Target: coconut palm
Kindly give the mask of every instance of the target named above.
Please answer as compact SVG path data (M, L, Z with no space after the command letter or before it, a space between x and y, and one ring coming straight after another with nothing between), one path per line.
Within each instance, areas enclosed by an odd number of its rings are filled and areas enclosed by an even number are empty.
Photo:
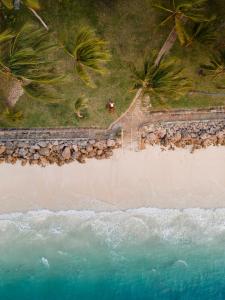
M193 43L197 42L205 45L209 45L216 41L216 29L214 25L210 22L206 22L202 23L195 23L186 36L187 38L185 47L189 47L189 46L193 45Z
M199 23L204 22L209 20L205 15L204 11L205 7L206 4L208 0L173 0L172 5L168 7L161 5L157 4L153 6L167 13L168 15L161 23L160 25L164 25L168 23L169 21L173 20L175 27L176 33L181 44L182 45L184 45L186 41L187 35L185 27L185 24L188 20Z
M205 64L201 65L201 69L202 67L207 73L209 75L213 76L213 78L215 78L220 77L225 75L225 51L223 48L222 50L218 50L216 53L211 56L209 64Z
M83 115L80 113L84 110L88 108L88 102L89 102L87 98L83 96L80 97L75 101L74 106L74 111L78 118L83 118Z
M64 47L66 51L72 58L74 63L74 67L78 75L82 81L86 84L91 87L95 86L93 81L91 77L91 71L102 75L106 73L105 63L110 60L110 56L109 52L106 47L106 42L100 38L96 36L94 31L86 27L82 27L78 33L76 39L74 43L65 43Z
M170 98L176 99L186 94L190 87L190 83L187 78L182 75L182 68L177 67L175 59L167 59L161 60L159 64L155 66L155 55L151 55L145 59L142 69L138 69L131 63L132 78L133 82L133 90L138 90L142 89L143 94L147 94L150 98L155 98L163 101Z
M1 80L4 80L6 89L8 86L7 104L10 106L14 106L24 92L28 92L30 88L36 86L37 90L43 86L49 86L61 80L63 76L59 74L54 66L55 62L48 57L56 46L56 45L49 41L49 34L45 31L32 24L25 24L18 32L14 33L8 30L3 31L0 35L0 70Z
M0 1L7 9L12 10L12 9L19 10L21 6L25 6L39 21L44 27L47 31L48 30L48 26L37 12L40 8L40 5L39 0L0 0Z

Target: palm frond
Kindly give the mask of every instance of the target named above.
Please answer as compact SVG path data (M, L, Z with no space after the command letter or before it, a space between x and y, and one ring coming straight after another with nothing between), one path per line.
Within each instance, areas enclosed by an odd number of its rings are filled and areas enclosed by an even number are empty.
M0 2L2 2L2 3L6 8L10 10L14 8L14 4L13 0L1 0Z
M12 39L13 37L14 39L15 34L9 29L8 29L4 30L4 31L0 33L0 44L4 42L6 42Z
M46 85L42 85L34 83L32 83L23 87L25 93L30 97L36 100L42 101L54 104L57 103L62 102L63 100L63 98L58 95L55 90L50 87Z
M175 22L176 32L181 45L182 46L184 45L186 41L186 37L184 25L180 19L179 17L175 17Z
M203 43L204 45L208 45L216 41L216 30L215 25L209 22L204 22L206 23L198 23L193 26L191 33L191 40L195 40L200 43Z
M215 77L222 76L224 76L225 74L225 50L223 49L224 50L220 50L215 53L211 55L210 60L211 61L207 64L202 64L201 67L202 68L207 71L207 75L211 75Z
M194 22L205 22L210 20L211 19L206 16L206 10L205 12L206 5L208 0L187 0L183 1L179 1L179 3L173 1L170 7L166 7L162 5L158 4L152 5L155 7L169 14L169 16L164 19L160 25L164 25L165 24L172 18L174 18L175 25L178 30L177 32L181 43L184 43L183 38L184 40L184 35L181 30L178 29L181 27L182 19L188 19Z
M28 93L33 96L31 92L30 84L44 86L52 86L56 83L63 82L65 77L59 72L55 66L55 62L49 58L53 56L52 52L56 47L55 43L51 39L50 35L43 29L33 24L26 24L6 43L0 44L0 70L3 75L8 76L8 73L13 78L21 81L24 90Z
M81 114L82 111L88 108L88 104L89 102L88 98L84 97L86 96L82 96L80 97L75 101L74 106L74 113L80 118L84 117Z
M147 58L144 63L142 69L138 70L134 67L133 68L134 72L132 77L134 89L142 88L145 94L147 94L151 97L156 97L168 99L173 98L179 98L183 95L189 90L191 85L189 81L186 77L181 74L183 70L176 65L176 61L173 59L162 60L159 65L156 66L152 60L151 55L150 58Z
M75 68L79 77L89 86L94 86L89 71L93 71L102 75L106 73L105 63L110 60L110 54L107 48L107 43L103 40L97 37L94 31L87 27L83 27L78 33L75 44L71 49L71 42L65 45L66 51L70 53L70 55L74 58L75 64Z
M33 9L38 10L40 9L40 4L39 0L23 0L25 5Z

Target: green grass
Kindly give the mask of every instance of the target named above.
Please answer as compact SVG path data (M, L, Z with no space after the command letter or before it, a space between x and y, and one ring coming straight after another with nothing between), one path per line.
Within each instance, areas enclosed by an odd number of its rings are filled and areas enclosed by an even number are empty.
M15 109L23 111L24 118L16 122L0 116L0 127L67 127L71 126L80 127L106 127L127 109L134 96L130 91L131 86L129 69L128 65L130 61L140 64L144 56L152 49L159 49L170 31L171 26L159 27L158 25L162 16L151 6L153 0L58 0L42 0L42 6L41 15L59 40L75 39L77 30L83 25L87 25L95 29L98 35L107 40L112 54L112 59L108 66L109 72L105 77L95 76L97 88L93 89L86 87L79 79L73 71L71 60L62 50L57 58L61 69L69 74L66 82L57 88L64 100L56 104L52 104L42 100L36 100L23 96L17 104ZM185 68L185 73L193 82L193 89L215 91L215 84L208 78L198 75L199 63L206 62L209 54L207 47L196 46L192 48L182 49L177 42L172 51L171 55L178 57ZM220 97L200 95L186 96L178 101L169 100L164 103L153 101L153 109L166 108L180 108L205 107L219 105L225 105L225 97ZM90 106L86 117L81 120L77 119L73 111L74 101L83 93L89 98ZM105 107L109 98L116 102L116 114L109 114ZM32 17L29 13L22 12L17 19L15 26ZM225 2L217 0L215 5L222 17L225 13ZM4 98L0 90L0 111L4 109ZM224 27L220 29L220 34L225 32Z
M152 101L152 106L151 110L157 110L162 109L160 110L179 109L183 109L204 108L208 108L218 106L224 106L225 104L225 96L211 96L199 94L198 95L194 94L195 95L189 95L178 100L172 100L163 103L158 101Z

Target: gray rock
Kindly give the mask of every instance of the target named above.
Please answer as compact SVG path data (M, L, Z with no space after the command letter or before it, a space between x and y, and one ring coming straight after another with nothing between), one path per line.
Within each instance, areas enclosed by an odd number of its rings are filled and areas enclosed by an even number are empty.
M102 141L98 141L100 142L96 142L94 145L94 147L100 150L104 150L102 149L106 148L106 143Z
M89 153L93 151L93 146L92 145L88 145L86 148L86 151Z
M47 148L42 148L38 151L41 156L49 156L50 152L51 151Z
M73 160L76 160L80 157L81 153L79 152L73 152L72 157Z
M76 153L78 151L78 147L75 143L73 146L72 144L72 148Z
M59 142L58 141L54 141L52 145L54 146L58 146L59 144Z
M35 153L33 156L34 160L38 160L40 158L40 154L39 153Z
M65 147L63 151L62 152L62 156L65 160L69 160L71 157L71 151L69 147Z
M6 147L4 146L0 146L0 155L4 153L6 151Z
M14 147L14 143L12 142L6 142L5 147L8 149L13 149Z
M28 150L23 148L21 148L20 150L19 148L18 154L20 157L25 158L28 153Z
M81 141L77 144L82 147L86 147L87 145L87 141Z
M103 154L103 150L99 149L98 151L97 149L97 155L100 156Z
M14 152L14 150L12 149L6 149L6 154L8 155L12 155Z
M164 138L166 136L167 130L165 128L161 128L158 132L158 136L161 138Z
M89 144L92 145L94 145L96 142L96 140L89 140Z
M41 147L37 144L35 144L30 147L32 150L39 150L40 148Z
M43 141L39 141L41 142L38 142L38 144L40 147L45 148L47 147L47 143Z
M107 147L114 147L116 144L115 140L109 139L111 140L107 140Z
M156 134L152 133L150 133L147 138L149 142L149 143L154 144L152 143L156 143L157 139L157 138Z

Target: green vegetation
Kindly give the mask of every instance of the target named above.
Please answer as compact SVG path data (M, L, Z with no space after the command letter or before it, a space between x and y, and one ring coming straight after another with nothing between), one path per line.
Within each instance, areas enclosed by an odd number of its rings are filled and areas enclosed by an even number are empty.
M134 81L133 89L135 90L142 89L144 94L147 94L150 98L151 103L151 99L155 99L161 102L165 102L171 99L179 99L186 94L190 88L190 83L188 79L182 75L182 68L178 67L176 60L168 58L167 59L163 59L156 65L155 63L156 59L156 55L152 54L145 60L143 66L140 70L136 68L134 64L131 64L131 69L133 76L133 83Z
M190 1L185 0L181 1L173 0L170 6L164 6L159 4L153 5L157 8L165 12L168 16L162 21L160 25L165 25L172 20L174 24L178 38L182 47L184 45L189 41L189 36L186 30L187 22L193 21L191 22L198 23L205 22L209 20L206 16L205 11L206 13L206 5L209 0L188 0Z
M209 75L213 76L213 79L215 79L218 77L224 76L225 74L225 51L224 49L216 52L212 56L209 64L203 64L202 67L204 69L208 72Z
M143 57L147 57L153 49L159 51L175 23L173 17L167 20L167 26L158 26L168 16L166 11L155 9L152 4L159 4L170 9L174 1L164 0L159 1L147 0L129 0L129 6L125 0L40 0L40 7L35 8L49 28L50 39L59 46L57 51L48 55L46 59L55 61L55 72L66 75L64 82L53 86L50 91L57 95L60 101L56 102L49 101L48 97L34 97L24 94L16 104L13 112L5 113L5 82L0 81L0 127L28 127L93 126L106 127L127 109L135 94L132 90L131 72L129 67L130 63L134 63L138 71L142 69L143 63ZM200 66L208 63L210 55L217 49L224 48L223 36L225 32L225 27L222 21L225 13L225 3L220 0L208 1L203 11L202 8L206 1L202 1L199 12L199 7L183 12L194 20L185 24L185 48L176 42L169 55L176 59L184 69L182 77L188 77L192 82L192 89L213 92L218 91L218 86L224 86L224 77L219 77L211 80L206 71L202 71ZM176 99L169 95L170 100L151 99L153 109L166 108L205 107L225 104L225 91L223 96L208 96L201 94L190 94ZM22 4L19 11L3 9L7 19L0 15L2 29L11 28L13 33L18 32L23 24L29 22L39 25L39 19ZM94 44L99 40L107 41L107 45L102 45L97 50L101 52L106 47L110 50L111 58L108 63L109 53L102 57L97 57L87 60L87 52L89 54L88 41L85 56L78 54L77 42L81 29L87 27L92 30L88 40L96 39ZM76 117L74 103L83 95L89 99L89 107L83 118ZM106 104L110 98L115 102L116 112L110 115L106 109ZM207 20L209 15L218 15L214 22L198 23L195 17L200 21ZM43 89L36 89L36 94L41 93ZM86 83L93 86L95 84L95 88L89 87ZM175 0L176 7L180 0ZM109 72L104 72L106 67Z
M83 111L85 111L88 107L88 99L83 96L80 97L75 101L74 106L74 112L78 118L83 118Z
M14 107L17 102L23 93L25 92L32 97L48 99L49 96L46 92L46 85L52 85L57 83L62 80L62 75L58 74L57 70L56 70L54 61L50 60L49 56L56 45L49 40L49 36L45 30L37 28L35 25L29 25L25 24L16 34L7 30L0 33L0 71L2 80L5 82L5 90L4 88L6 102L9 107ZM50 97L52 100L52 95Z
M66 51L73 59L74 66L77 73L83 82L94 89L95 85L92 80L88 71L90 70L103 75L107 72L106 68L102 65L110 60L110 56L109 52L106 47L106 42L95 35L94 31L88 28L83 28L78 32L76 40L74 44L69 41L66 43L64 47Z

